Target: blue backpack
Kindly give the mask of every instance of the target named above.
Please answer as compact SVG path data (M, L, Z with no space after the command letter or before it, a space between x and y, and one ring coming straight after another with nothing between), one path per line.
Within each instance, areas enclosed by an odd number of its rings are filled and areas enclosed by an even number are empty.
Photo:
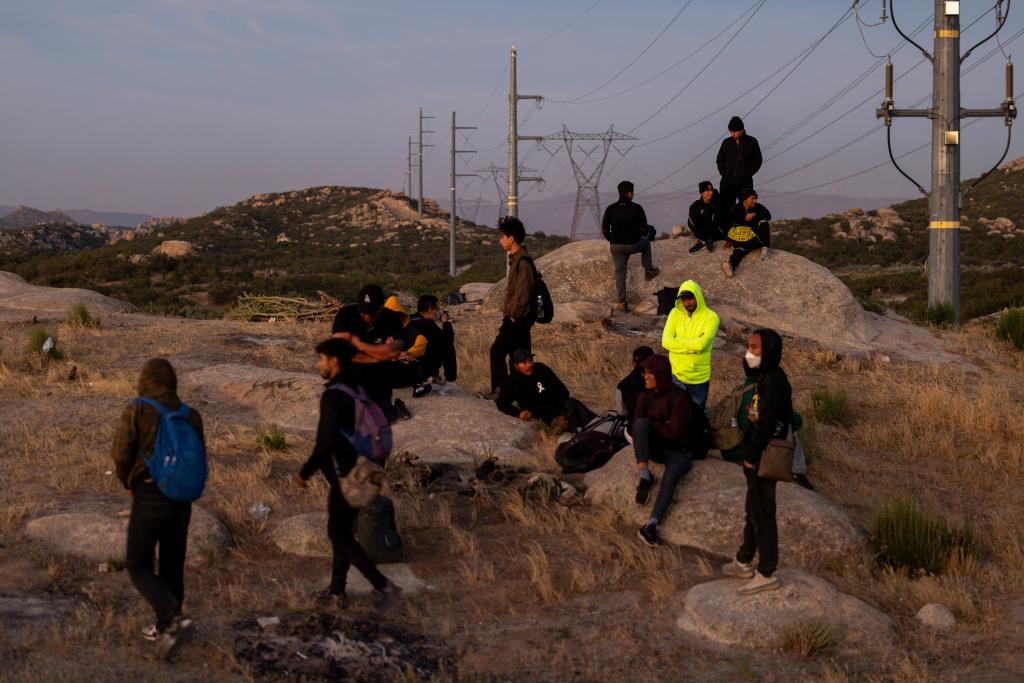
M352 399L355 405L354 428L351 433L342 430L342 434L351 444L357 453L382 466L392 449L393 440L390 422L384 412L365 392L361 386L356 390L343 383L339 382L329 386L328 389L342 391Z
M151 458L143 457L151 477L160 491L167 497L175 501L188 502L196 500L202 495L208 475L207 460L205 447L188 419L190 408L183 402L177 411L173 411L157 401L147 398L140 397L134 402L151 406L159 412L161 417Z

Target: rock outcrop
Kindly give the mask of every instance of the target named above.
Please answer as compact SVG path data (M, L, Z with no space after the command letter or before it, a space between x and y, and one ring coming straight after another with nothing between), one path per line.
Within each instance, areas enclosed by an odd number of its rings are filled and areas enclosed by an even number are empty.
M176 259L186 258L195 255L197 250L193 244L187 241L179 240L166 240L152 250L153 255L162 255Z
M85 304L92 314L110 314L132 310L131 304L89 290L73 288L54 288L31 285L14 273L0 271L0 317L40 315L40 317L56 314L62 317L68 309L79 303Z

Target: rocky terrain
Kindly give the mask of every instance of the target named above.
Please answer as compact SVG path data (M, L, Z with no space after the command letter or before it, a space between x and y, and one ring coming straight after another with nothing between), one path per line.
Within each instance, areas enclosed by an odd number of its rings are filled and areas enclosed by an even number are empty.
M0 217L0 230L6 230L23 228L45 224L54 224L58 225L67 224L73 225L77 222L60 212L45 212L25 206L19 206L9 213Z

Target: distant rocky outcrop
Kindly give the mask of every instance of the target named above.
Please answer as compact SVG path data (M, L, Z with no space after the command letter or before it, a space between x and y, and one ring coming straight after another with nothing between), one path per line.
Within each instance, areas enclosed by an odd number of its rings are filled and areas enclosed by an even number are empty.
M152 250L152 254L166 256L170 258L179 259L194 256L197 252L196 246L187 241L179 240L168 240L163 242Z
M15 228L0 230L0 252L10 255L21 252L65 252L99 247L116 240L117 231L111 229L104 225L80 225L72 223L49 223L23 228Z
M47 212L24 206L18 206L14 211L0 218L0 230L23 228L43 224L58 224L73 225L77 222L61 212Z
M54 288L32 285L14 273L0 271L0 317L51 316L55 314L63 316L69 308L79 303L84 303L92 313L107 314L131 310L133 307L129 303L105 296L91 290L72 288Z

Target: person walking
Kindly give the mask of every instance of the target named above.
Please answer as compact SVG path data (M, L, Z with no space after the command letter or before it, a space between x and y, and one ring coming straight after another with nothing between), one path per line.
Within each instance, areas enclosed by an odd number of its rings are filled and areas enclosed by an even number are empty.
M617 185L619 200L606 208L602 221L602 234L609 243L614 269L617 298L620 309L629 312L626 283L629 257L633 254L640 253L646 281L655 278L660 272L653 264L651 245L651 230L642 206L634 202L634 184L629 181L622 181Z
M738 194L743 188L754 188L753 178L763 163L762 154L757 139L746 134L744 123L740 117L733 115L728 124L729 136L722 141L716 161L721 178L719 188L722 209L728 211L737 201Z

